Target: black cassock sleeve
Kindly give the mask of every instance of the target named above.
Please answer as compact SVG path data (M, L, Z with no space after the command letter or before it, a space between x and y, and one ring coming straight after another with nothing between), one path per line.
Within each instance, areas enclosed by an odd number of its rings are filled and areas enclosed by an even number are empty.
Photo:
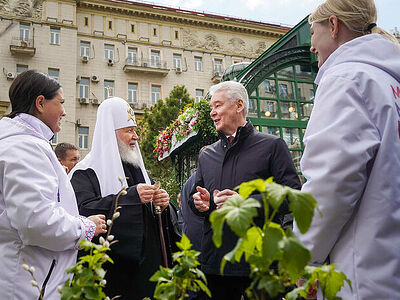
M144 206L140 201L135 185L128 188L127 195L119 197L118 203L120 215L114 222L111 234L119 241L112 246L112 253L125 258L136 261L140 261L143 254L143 240L145 227L144 220ZM98 214L104 214L107 220L111 219L115 207L116 195L112 194L102 198L98 180L95 172L91 169L79 170L74 173L71 180L72 185L75 191L80 215L87 216Z

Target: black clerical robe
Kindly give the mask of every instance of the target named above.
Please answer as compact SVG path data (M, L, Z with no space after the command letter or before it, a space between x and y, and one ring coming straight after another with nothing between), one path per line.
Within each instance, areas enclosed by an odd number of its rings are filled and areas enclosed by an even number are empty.
M145 181L140 169L128 164L123 163L124 170L128 183L127 195L120 197L118 203L120 215L113 225L111 234L113 234L118 242L112 245L110 255L115 264L105 264L107 282L105 292L111 298L117 295L122 295L121 299L135 300L153 296L155 284L148 279L153 275L162 263L161 251L157 220L153 212L153 207L151 203L142 204L136 190L137 184L146 182ZM93 169L75 171L71 180L77 199L80 214L86 216L97 214L105 214L107 219L111 219L115 205L116 195L112 194L102 198L98 179ZM164 210L162 214L165 239L169 256L172 251L176 251L175 241L179 238L177 230L177 221L175 209L171 206Z

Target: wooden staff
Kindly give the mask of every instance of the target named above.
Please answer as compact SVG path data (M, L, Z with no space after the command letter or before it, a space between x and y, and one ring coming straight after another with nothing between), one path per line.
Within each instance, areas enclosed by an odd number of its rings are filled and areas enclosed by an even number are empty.
M166 247L164 237L164 235L162 223L162 219L161 212L162 214L161 207L159 206L155 206L155 213L157 217L158 221L158 227L160 239L161 249L162 256L163 260L163 264L166 268L168 267L168 263ZM158 181L153 185L157 188L156 189L157 191L160 187L160 182Z

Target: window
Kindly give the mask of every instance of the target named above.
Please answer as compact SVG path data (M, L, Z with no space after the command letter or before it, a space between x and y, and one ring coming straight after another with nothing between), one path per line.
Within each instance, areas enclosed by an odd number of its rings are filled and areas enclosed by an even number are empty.
M87 26L89 25L89 18L88 17L84 17L84 25Z
M108 21L108 29L112 30L112 21Z
M197 89L195 90L196 94L195 101L196 103L203 99L204 97L204 90L202 89Z
M222 60L220 59L214 59L214 74L218 76L221 76L222 74Z
M114 96L114 81L104 80L104 99L106 99Z
M137 83L128 83L128 103L137 103L137 99L138 85Z
M155 28L153 28L153 36L157 36L157 29Z
M151 53L151 66L154 67L159 68L160 66L160 53L161 52L157 51L152 50Z
M181 62L182 58L181 54L173 54L173 62L174 68L181 68Z
M88 98L89 96L89 78L81 78L81 79L79 83L79 98Z
M29 41L30 35L30 26L29 24L25 24L21 23L20 26L20 40Z
M89 128L87 127L78 127L78 145L80 149L88 149L88 142Z
M280 81L278 82L279 92L279 97L282 99L295 99L294 86L294 82L284 81Z
M28 66L26 65L18 65L17 63L16 69L16 73L17 75L27 70L28 70Z
M55 79L57 81L59 81L59 69L52 68L48 68L48 73L49 77Z
M135 33L135 25L133 24L131 24L131 33Z
M137 62L137 49L135 48L128 48L128 52L127 63L134 64Z
M152 105L156 104L157 100L159 100L161 97L161 86L158 86L152 85Z
M88 42L81 41L80 44L80 55L81 57L85 56L89 57L90 55L90 43Z
M60 28L52 28L51 26L50 31L50 44L55 45L60 45Z
M105 59L109 59L113 60L114 58L114 45L110 45L106 44L104 46L105 55Z
M50 141L51 145L55 145L53 146L57 145L58 135L57 131L56 134L55 132L51 140Z
M179 39L179 33L176 29L175 32L175 39Z
M195 64L195 71L202 71L202 58L200 57L196 57L194 58Z
M278 109L277 102L278 101L270 100L259 100L260 102L260 117L263 118L274 119L278 118L277 107Z

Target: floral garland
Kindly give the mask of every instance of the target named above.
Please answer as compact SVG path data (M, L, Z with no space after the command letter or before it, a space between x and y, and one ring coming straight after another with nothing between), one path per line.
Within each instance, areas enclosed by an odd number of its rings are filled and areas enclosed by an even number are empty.
M161 158L164 156L164 153L169 153L170 149L178 142L188 137L189 133L199 130L199 121L200 109L191 107L188 108L181 114L178 117L172 124L162 131L160 131L158 136L156 146L153 152L156 152L156 157Z

